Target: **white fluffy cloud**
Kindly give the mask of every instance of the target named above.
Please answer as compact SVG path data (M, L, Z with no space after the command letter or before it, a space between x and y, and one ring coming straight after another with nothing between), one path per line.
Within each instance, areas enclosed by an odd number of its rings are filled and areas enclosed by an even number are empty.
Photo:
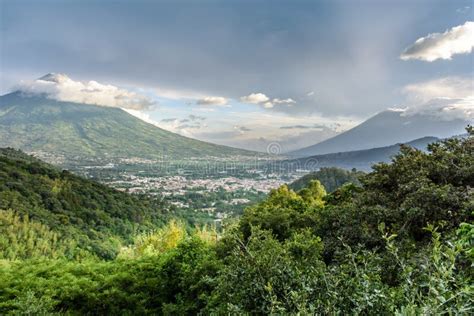
M142 110L148 108L155 103L147 97L112 85L102 84L95 81L82 82L73 80L63 74L48 74L34 81L26 82L22 82L19 87L19 90L28 94L45 94L48 98L60 101L80 103L102 106L113 107L136 110Z
M255 104L263 106L265 108L273 108L275 104L276 105L284 105L291 106L295 104L297 102L290 98L284 99L275 98L271 99L269 97L262 93L253 93L249 95L241 97L240 101L244 103Z
M434 115L444 120L460 119L469 120L474 120L474 83L472 79L459 77L449 77L438 79L406 86L403 91L407 96L410 104L405 110L405 115L412 115L418 113Z
M464 24L454 27L442 33L433 33L419 39L402 53L400 57L403 60L417 59L425 61L432 62L438 59L451 59L454 54L467 54L473 51L474 45L474 22L469 21Z
M209 106L228 106L228 102L227 98L215 96L209 96L197 100L196 103L196 104L200 105Z
M296 103L297 102L290 98L284 99L280 99L276 98L272 100L272 103L277 104L285 104L289 106L290 106Z
M269 101L269 99L265 94L261 93L251 93L250 95L241 97L240 99L242 103L259 104L264 103L268 101Z

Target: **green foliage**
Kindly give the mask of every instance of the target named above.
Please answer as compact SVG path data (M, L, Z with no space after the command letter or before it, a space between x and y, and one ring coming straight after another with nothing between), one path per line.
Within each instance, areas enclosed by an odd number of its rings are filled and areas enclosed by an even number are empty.
M14 302L14 306L16 307L14 314L19 315L43 316L56 314L53 311L54 304L50 297L37 297L33 291L28 290L24 293L20 294Z
M237 314L241 313L274 314L293 312L298 311L311 297L319 282L319 277L324 266L319 256L322 246L319 238L310 234L306 231L294 234L287 242L281 243L267 231L254 229L249 239L245 241L236 236L233 241L234 245L232 253L225 260L226 264L220 275L216 296L211 310L220 314L226 313Z
M131 258L159 254L175 247L187 236L185 224L171 220L167 225L155 231L146 232L135 237L134 244L127 247L122 248L119 254L119 258Z
M127 194L97 183L74 175L66 171L61 171L32 157L11 149L0 149L0 211L11 209L20 217L41 224L53 233L76 243L78 248L104 258L113 258L116 254L122 243L129 243L137 232L152 229L163 224L166 214L164 205L161 201ZM2 217L9 216L2 213ZM24 256L20 253L18 257Z
M474 201L472 190L474 183L474 150L473 135L468 138L464 139L451 139L430 145L428 154L408 147L403 147L400 153L391 164L379 164L374 167L374 171L362 179L365 190L357 204L362 207L375 208L382 206L383 210L375 212L374 216L379 218L400 235L405 235L419 240L430 235L422 229L429 224L443 224L444 229L449 230L458 226L460 222L468 220L474 207Z
M358 171L354 169L350 171L338 168L332 167L326 167L314 172L310 173L296 180L289 185L290 188L296 191L303 189L309 185L310 181L314 180L318 180L324 187L328 192L332 192L339 188L345 184L350 183L357 185L361 185L360 184L359 178L364 175L364 172Z
M394 244L394 236L389 237L385 236L387 248L400 268L401 281L399 286L390 290L392 299L395 299L398 313L414 315L422 314L426 315L443 314L457 315L470 314L474 311L474 292L472 272L469 268L465 269L459 264L459 260L466 259L471 268L474 263L468 252L473 248L465 248L465 226L470 224L464 223L458 231L458 238L452 240L442 241L437 229L432 226L426 228L432 233L431 245L421 250L424 252L410 259L404 258L399 248Z
M439 232L448 232L458 227L461 222L468 222L472 220L472 210L474 210L474 197L472 189L474 185L474 147L472 135L462 139L451 139L429 146L430 152L424 152L404 146L399 155L395 157L391 164L382 163L374 166L374 171L361 178L363 188L344 187L337 190L326 197L326 207L320 211L320 216L313 227L316 234L322 237L325 244L325 260L332 260L335 254L341 250L339 238L352 247L363 247L369 249L383 248L384 244L378 229L380 223L384 223L388 231L399 236L401 244L413 251L417 244L424 245L431 237L431 233L423 228L431 224L441 227Z
M6 262L0 266L0 314L15 313L22 314L28 309L40 308L52 312L68 311L73 314L161 314L194 314L205 307L214 285L213 281L219 268L213 248L209 244L191 236L175 247L157 256L147 256L126 260L118 260L107 262L102 262L95 260L74 261L58 260L29 260L22 262ZM36 306L27 306L35 302L42 302Z
M285 184L277 189L270 192L268 198L260 203L246 210L240 221L240 228L246 238L251 235L251 226L257 226L267 230L271 230L280 241L290 237L292 231L313 225L317 217L318 210L322 208L324 204L323 199L326 194L324 189L317 180L311 182L309 187L301 190L297 193L290 189Z
M11 260L26 259L36 257L57 258L66 257L71 258L85 256L76 247L76 241L62 238L59 234L53 231L46 226L38 222L29 220L28 215L22 218L10 210L6 211L0 210L0 259L7 259Z
M451 140L430 146L428 154L407 147L390 163L374 166L374 171L363 178L361 188L349 183L327 195L319 182L310 182L308 186L296 192L284 186L272 191L267 199L247 209L236 226L226 227L224 235L218 238L213 230L202 228L191 231L178 222L171 221L166 227L138 234L133 245L125 249L116 260L102 261L96 258L73 260L50 254L63 251L62 244L56 242L56 232L40 223L40 216L48 213L34 212L38 219L5 212L1 218L4 223L13 223L11 230L2 226L2 234L21 237L16 244L29 243L47 244L38 255L55 259L0 260L0 314L138 314L165 315L224 314L423 315L468 315L474 312L473 268L474 264L473 181L474 177L473 132L472 128L467 139ZM78 189L64 184L65 178L44 175L48 169L39 173L49 191L60 197L66 191L73 196ZM28 258L35 247L14 251L14 258ZM9 181L25 176L25 170L12 168L17 175L10 175ZM23 201L19 185L16 190L18 199L9 199L11 204Z

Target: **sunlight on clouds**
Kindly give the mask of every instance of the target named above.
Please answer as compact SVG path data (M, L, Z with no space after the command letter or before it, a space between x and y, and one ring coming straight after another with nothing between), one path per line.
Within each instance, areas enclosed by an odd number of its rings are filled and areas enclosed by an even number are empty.
M405 115L421 114L425 114L435 116L442 120L449 121L456 119L469 120L474 120L474 96L467 96L469 97L456 99L452 98L436 98L429 101L423 104L407 108Z
M223 97L212 96L208 96L197 100L196 103L197 105L212 106L231 106L229 105L228 104L228 99Z
M240 100L240 101L244 103L257 104L261 104L266 102L270 100L269 99L265 94L261 93L251 93L250 95L241 97Z
M99 83L95 81L82 82L73 80L63 74L58 74L50 73L34 81L22 82L18 88L22 92L28 94L41 94L45 95L49 98L59 101L80 103L94 105L112 107L117 107L135 110L140 110L149 108L156 103L147 97L112 85Z
M434 33L427 35L429 36L419 38L413 45L409 47L401 54L400 58L403 60L417 59L425 61L432 62L438 59L450 60L454 54L466 54L471 53L474 47L474 22L469 21L462 25L454 27L442 33Z
M432 99L441 97L448 98L464 98L473 94L473 90L474 86L473 79L460 77L447 77L408 85L403 88L403 92L412 100L417 101L426 102Z
M272 108L276 105L284 105L291 106L297 103L296 102L296 101L290 98L284 99L275 98L271 99L269 97L262 93L251 93L250 95L241 97L240 100L241 102L249 104L255 104L260 105L267 109L271 109Z
M160 127L159 123L153 120L150 116L150 114L142 112L143 111L138 110L123 108L121 109L132 115L138 118L147 123Z
M282 151L289 151L319 142L335 135L341 131L352 127L358 122L349 117L338 117L330 118L318 116L303 116L293 117L277 112L270 112L263 109L259 111L242 113L233 113L232 117L221 117L212 121L208 128L194 131L194 137L203 140L225 145L260 151L265 151L269 143L277 142L281 145ZM232 130L228 125L234 124Z
M403 90L410 104L405 110L406 115L421 114L427 114L436 116L444 120L450 120L457 119L470 120L474 119L474 103L473 80L469 78L455 77L448 77L420 83L408 85Z

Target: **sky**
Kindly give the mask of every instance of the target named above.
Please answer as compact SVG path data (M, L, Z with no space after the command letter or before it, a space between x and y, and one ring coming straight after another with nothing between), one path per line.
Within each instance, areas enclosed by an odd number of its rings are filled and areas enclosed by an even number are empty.
M263 151L273 142L279 142L283 152L314 144L354 126L373 115L389 108L407 108L407 113L438 111L443 118L474 116L473 79L474 13L471 1L404 0L400 1L351 0L339 1L281 1L277 0L233 1L204 0L200 1L95 1L87 0L49 1L0 0L0 94L20 89L30 92L47 92L50 98L124 108L130 113L163 128L187 136L221 144ZM65 74L44 77L48 73Z

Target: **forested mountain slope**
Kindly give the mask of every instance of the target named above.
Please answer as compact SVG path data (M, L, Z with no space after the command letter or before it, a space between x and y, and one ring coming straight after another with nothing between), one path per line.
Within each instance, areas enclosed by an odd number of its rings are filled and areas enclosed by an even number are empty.
M0 97L0 147L11 147L30 152L39 151L55 155L63 156L67 159L126 158L161 159L165 157L183 158L198 157L222 157L238 155L253 156L254 152L213 144L188 138L162 129L139 119L119 108L56 101L40 95L28 95L21 92L14 92Z
M167 212L165 207L161 201L127 194L90 180L74 175L67 171L63 171L14 149L0 149L0 214L6 223L0 231L15 222L19 225L28 226L27 222L33 225L35 231L57 234L59 240L68 240L77 245L71 248L68 255L73 256L74 252L83 251L89 252L103 258L113 258L121 245L132 241L132 237L139 231L152 229L162 225ZM1 238L2 242L12 242L12 237L6 241ZM1 247L11 247L5 244ZM10 214L3 213L10 210Z

